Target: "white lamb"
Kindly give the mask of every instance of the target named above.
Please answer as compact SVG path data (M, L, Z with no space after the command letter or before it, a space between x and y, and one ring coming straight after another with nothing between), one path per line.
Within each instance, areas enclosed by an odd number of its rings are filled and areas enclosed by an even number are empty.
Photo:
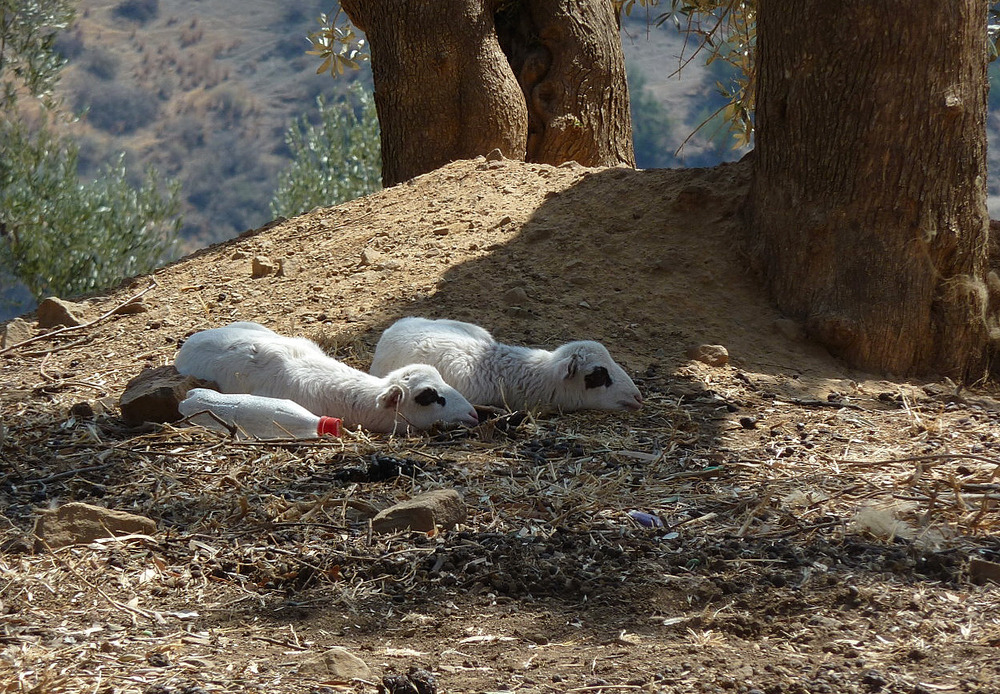
M370 372L374 375L383 375L406 364L421 363L436 367L446 382L476 405L506 406L514 409L535 407L556 408L566 411L585 409L615 410L622 409L639 410L643 402L640 392L626 372L611 357L607 349L598 342L584 341L570 342L553 351L497 343L488 331L476 325L457 321L406 317L397 321L385 331L378 342Z
M315 414L340 417L345 427L360 426L371 431L404 433L408 429L426 429L438 422L474 425L479 422L474 408L458 391L446 384L434 367L413 365L393 371L380 378L352 368L326 355L317 344L304 338L284 337L254 322L237 322L224 327L200 331L186 340L177 355L175 365L179 373L216 382L223 393L245 393L294 400Z

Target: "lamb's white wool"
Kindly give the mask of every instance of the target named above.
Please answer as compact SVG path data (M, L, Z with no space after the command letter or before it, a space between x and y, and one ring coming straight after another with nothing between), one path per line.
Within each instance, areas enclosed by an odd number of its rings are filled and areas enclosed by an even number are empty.
M227 326L198 332L187 339L177 354L175 365L179 373L216 382L223 393L246 393L294 400L316 414L340 417L346 427L361 426L369 431L402 433L409 429L426 429L438 422L475 425L478 421L475 410L459 392L445 383L433 367L416 364L397 369L379 378L350 367L326 355L319 346L307 339L282 336L256 323L238 322Z
M570 342L553 351L506 345L495 341L489 332L479 326L457 321L406 317L397 321L385 331L378 342L370 372L374 375L383 375L406 364L421 363L436 367L448 384L453 386L474 404L518 408L531 407L558 408L564 411L584 409L639 409L642 405L642 395L624 369L613 360L605 347L598 342L584 341Z

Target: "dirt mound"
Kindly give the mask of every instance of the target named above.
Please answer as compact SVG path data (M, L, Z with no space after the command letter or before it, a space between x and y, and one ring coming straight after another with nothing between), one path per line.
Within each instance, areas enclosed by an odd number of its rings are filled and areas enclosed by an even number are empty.
M480 161L458 162L367 198L273 224L203 251L88 303L91 323L0 352L0 513L7 522L1 559L4 659L17 675L0 674L0 684L53 691L92 690L101 679L124 691L159 692L264 688L274 691L374 690L374 683L298 670L299 662L342 645L363 658L375 679L417 667L430 673L442 691L875 692L988 691L998 679L997 586L986 581L1000 552L996 536L998 406L990 393L968 393L949 383L902 384L848 371L776 313L751 277L739 249L739 210L749 173L741 163L702 170L635 171ZM304 445L231 441L201 430L161 427L127 428L115 403L125 383L143 368L171 364L179 342L195 330L251 319L284 333L310 336L342 359L365 369L380 331L403 314L458 318L484 325L503 341L551 347L569 339L601 339L647 395L641 412L505 417L468 431L433 432L417 438L357 435ZM34 554L26 537L36 508L73 499L154 518L158 534ZM466 525L437 535L372 533L369 518L392 503L432 489L456 489L469 509ZM688 349L701 343L725 346L729 363L713 367L686 357ZM137 305L111 313L139 292Z

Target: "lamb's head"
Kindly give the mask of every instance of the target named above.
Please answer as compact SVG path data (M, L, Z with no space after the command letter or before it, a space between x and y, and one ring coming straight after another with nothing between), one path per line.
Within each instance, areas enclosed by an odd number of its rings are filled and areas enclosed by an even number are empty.
M457 390L446 384L437 369L432 366L420 364L412 364L393 371L384 377L385 387L378 397L378 407L391 409L398 414L397 432L405 431L407 426L424 431L436 423L459 423L469 425L478 425L478 416L472 405Z
M622 367L615 362L602 344L592 341L578 341L565 344L553 352L553 364L562 380L562 392L556 392L557 404L574 409L618 410L622 409L639 410L644 402L637 387Z

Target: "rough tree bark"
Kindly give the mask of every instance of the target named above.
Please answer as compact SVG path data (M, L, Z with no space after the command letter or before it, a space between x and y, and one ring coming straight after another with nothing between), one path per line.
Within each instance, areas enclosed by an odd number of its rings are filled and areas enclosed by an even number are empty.
M509 5L498 19L500 43L523 90L528 112L527 161L556 165L571 160L586 166L619 165L635 166L628 91L618 14L610 1L570 2L566 0L533 0Z
M365 32L370 46L376 105L382 132L383 182L387 187L457 159L474 157L498 148L509 158L556 164L573 159L587 166L634 164L628 93L616 13L611 0L392 0L344 0L341 5L356 26Z
M989 220L986 205L986 0L844 0L840 2L758 0L758 92L753 182L749 199L751 247L774 298L783 311L804 321L809 334L855 366L902 376L941 373L965 379L980 379L986 367L988 293L985 282Z
M370 45L376 107L381 129L383 185L390 186L458 159L470 158L498 148L509 158L524 159L528 115L518 84L500 48L494 26L494 0L343 0L341 5L356 26L365 32Z

